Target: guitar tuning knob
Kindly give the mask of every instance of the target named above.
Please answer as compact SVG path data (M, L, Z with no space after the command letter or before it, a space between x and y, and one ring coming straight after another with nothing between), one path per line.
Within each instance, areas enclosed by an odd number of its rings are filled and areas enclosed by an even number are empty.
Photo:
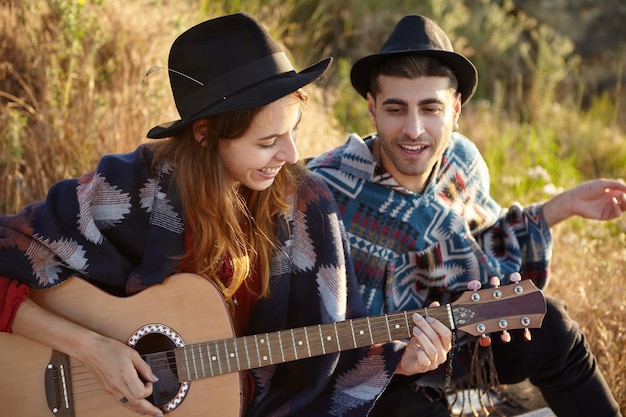
M530 330L528 328L524 328L524 340L527 341L531 341L532 338Z
M471 290L472 292L471 296L471 300L475 302L479 302L480 300L480 296L478 292L477 291L481 288L482 284L477 280L472 280L468 282L467 286L468 290Z
M509 277L510 281L515 284L516 283L520 282L522 279L521 274L518 272L513 272Z
M482 284L477 280L472 280L468 282L467 286L468 290L474 291L478 291L482 286Z
M480 346L485 347L487 347L491 345L491 337L488 335L484 334L480 336L479 341Z
M495 276L494 276L490 278L490 285L494 288L498 288L500 285L500 281L499 277Z
M509 343L511 340L511 336L509 332L507 330L503 330L502 334L501 335L501 339L503 343Z

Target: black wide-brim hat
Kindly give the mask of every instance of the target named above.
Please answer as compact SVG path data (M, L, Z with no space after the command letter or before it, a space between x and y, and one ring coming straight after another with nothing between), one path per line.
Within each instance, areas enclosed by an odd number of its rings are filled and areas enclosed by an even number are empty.
M332 58L327 58L299 72L295 71L287 56L263 26L246 13L239 13L212 19L199 24L182 33L174 42L171 48L168 61L168 70L171 88L180 119L155 126L148 132L147 137L155 139L169 137L183 130L195 121L204 117L220 113L254 108L266 105L297 90L322 76L331 64Z
M370 90L370 71L382 60L395 56L406 54L411 54L432 57L450 68L455 74L459 84L458 90L461 94L462 105L466 103L473 95L477 87L478 75L476 68L467 58L453 50L452 44L445 32L433 21L423 16L415 15L410 15L402 18L398 23L378 54L367 56L358 60L353 66L351 72L351 81L353 86L359 94L365 98Z

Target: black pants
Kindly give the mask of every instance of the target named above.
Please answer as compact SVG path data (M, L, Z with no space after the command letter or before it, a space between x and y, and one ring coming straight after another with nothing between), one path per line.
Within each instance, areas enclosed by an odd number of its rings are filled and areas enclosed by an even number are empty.
M590 351L577 323L570 318L562 301L547 297L547 312L541 329L532 329L532 341L525 342L522 331L511 331L512 341L506 344L501 342L499 337L492 336L492 346L495 364L500 383L505 384L517 383L528 379L539 388L548 405L560 417L621 417L619 407L598 368L595 358ZM445 399L428 390L413 390L404 379L399 378L392 382L378 400L374 408L370 413L369 417L381 417L408 416L449 417L450 415Z

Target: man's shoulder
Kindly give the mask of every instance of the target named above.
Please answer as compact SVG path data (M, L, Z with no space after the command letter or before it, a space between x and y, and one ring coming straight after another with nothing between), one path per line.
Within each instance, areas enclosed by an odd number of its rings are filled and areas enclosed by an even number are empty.
M478 157L482 158L479 150L475 143L461 133L455 132L451 136L450 143L448 147L448 152L455 154L460 154L466 157L470 157L474 158Z

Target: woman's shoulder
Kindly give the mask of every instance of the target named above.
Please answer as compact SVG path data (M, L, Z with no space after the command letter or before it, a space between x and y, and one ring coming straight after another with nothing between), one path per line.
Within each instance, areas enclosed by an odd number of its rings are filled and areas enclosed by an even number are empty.
M146 144L142 144L132 151L126 153L108 154L102 156L98 162L95 171L96 175L113 179L124 182L125 180L132 181L130 177L141 178L155 177L154 156L153 148Z
M98 166L121 165L144 164L152 162L154 155L152 148L147 144L141 144L134 150L126 153L108 154L103 155L100 159Z
M298 188L299 193L304 191L302 190L307 190L308 192L312 192L317 195L318 195L320 199L328 200L332 200L333 196L331 191L324 180L312 171L305 169L302 174L300 186Z

